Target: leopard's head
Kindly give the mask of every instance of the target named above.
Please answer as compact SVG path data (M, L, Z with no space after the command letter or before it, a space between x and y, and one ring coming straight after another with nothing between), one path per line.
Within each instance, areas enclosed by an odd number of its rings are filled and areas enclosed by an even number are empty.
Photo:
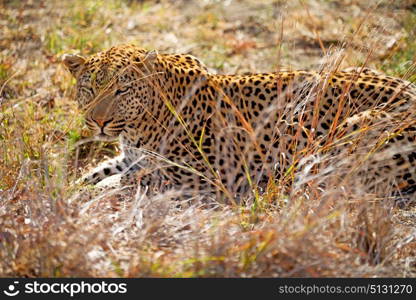
M87 58L77 55L69 54L63 55L63 62L76 80L76 99L80 109L84 112L87 126L96 135L104 137L117 137L127 125L135 121L145 110L153 89L150 78L154 72L154 66L158 55L156 51L148 51L132 45L111 48L106 51L95 54Z

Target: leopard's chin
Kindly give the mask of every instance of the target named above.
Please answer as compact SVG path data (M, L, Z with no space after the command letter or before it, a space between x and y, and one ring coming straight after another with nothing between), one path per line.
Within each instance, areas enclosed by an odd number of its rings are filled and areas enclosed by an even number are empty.
M119 135L120 134L114 135L109 135L101 133L99 133L94 135L97 140L102 141L113 141L117 139Z

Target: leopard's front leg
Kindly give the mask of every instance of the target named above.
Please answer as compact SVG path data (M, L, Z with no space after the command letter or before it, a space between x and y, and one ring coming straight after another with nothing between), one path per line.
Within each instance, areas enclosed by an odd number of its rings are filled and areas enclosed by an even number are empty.
M102 163L80 179L79 182L89 184L96 184L104 179L113 175L120 174L125 174L130 173L136 171L140 168L138 161L126 156L124 154L106 161Z

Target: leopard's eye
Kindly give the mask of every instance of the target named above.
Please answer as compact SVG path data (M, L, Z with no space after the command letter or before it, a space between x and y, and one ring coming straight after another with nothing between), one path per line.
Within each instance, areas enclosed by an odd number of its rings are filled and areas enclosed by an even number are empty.
M131 87L129 86L123 86L125 87L116 90L115 95L115 96L122 95L126 94Z

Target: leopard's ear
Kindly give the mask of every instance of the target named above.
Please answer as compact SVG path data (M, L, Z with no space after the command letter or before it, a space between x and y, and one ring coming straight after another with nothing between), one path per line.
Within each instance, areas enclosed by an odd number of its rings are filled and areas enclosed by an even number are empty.
M147 52L145 57L144 58L142 62L146 67L148 70L152 70L154 65L155 60L156 61L158 54L157 50L153 50L148 52Z
M78 72L85 63L86 59L83 57L78 55L72 54L64 54L62 57L62 61L63 63L68 69L74 77L78 77L76 76Z

